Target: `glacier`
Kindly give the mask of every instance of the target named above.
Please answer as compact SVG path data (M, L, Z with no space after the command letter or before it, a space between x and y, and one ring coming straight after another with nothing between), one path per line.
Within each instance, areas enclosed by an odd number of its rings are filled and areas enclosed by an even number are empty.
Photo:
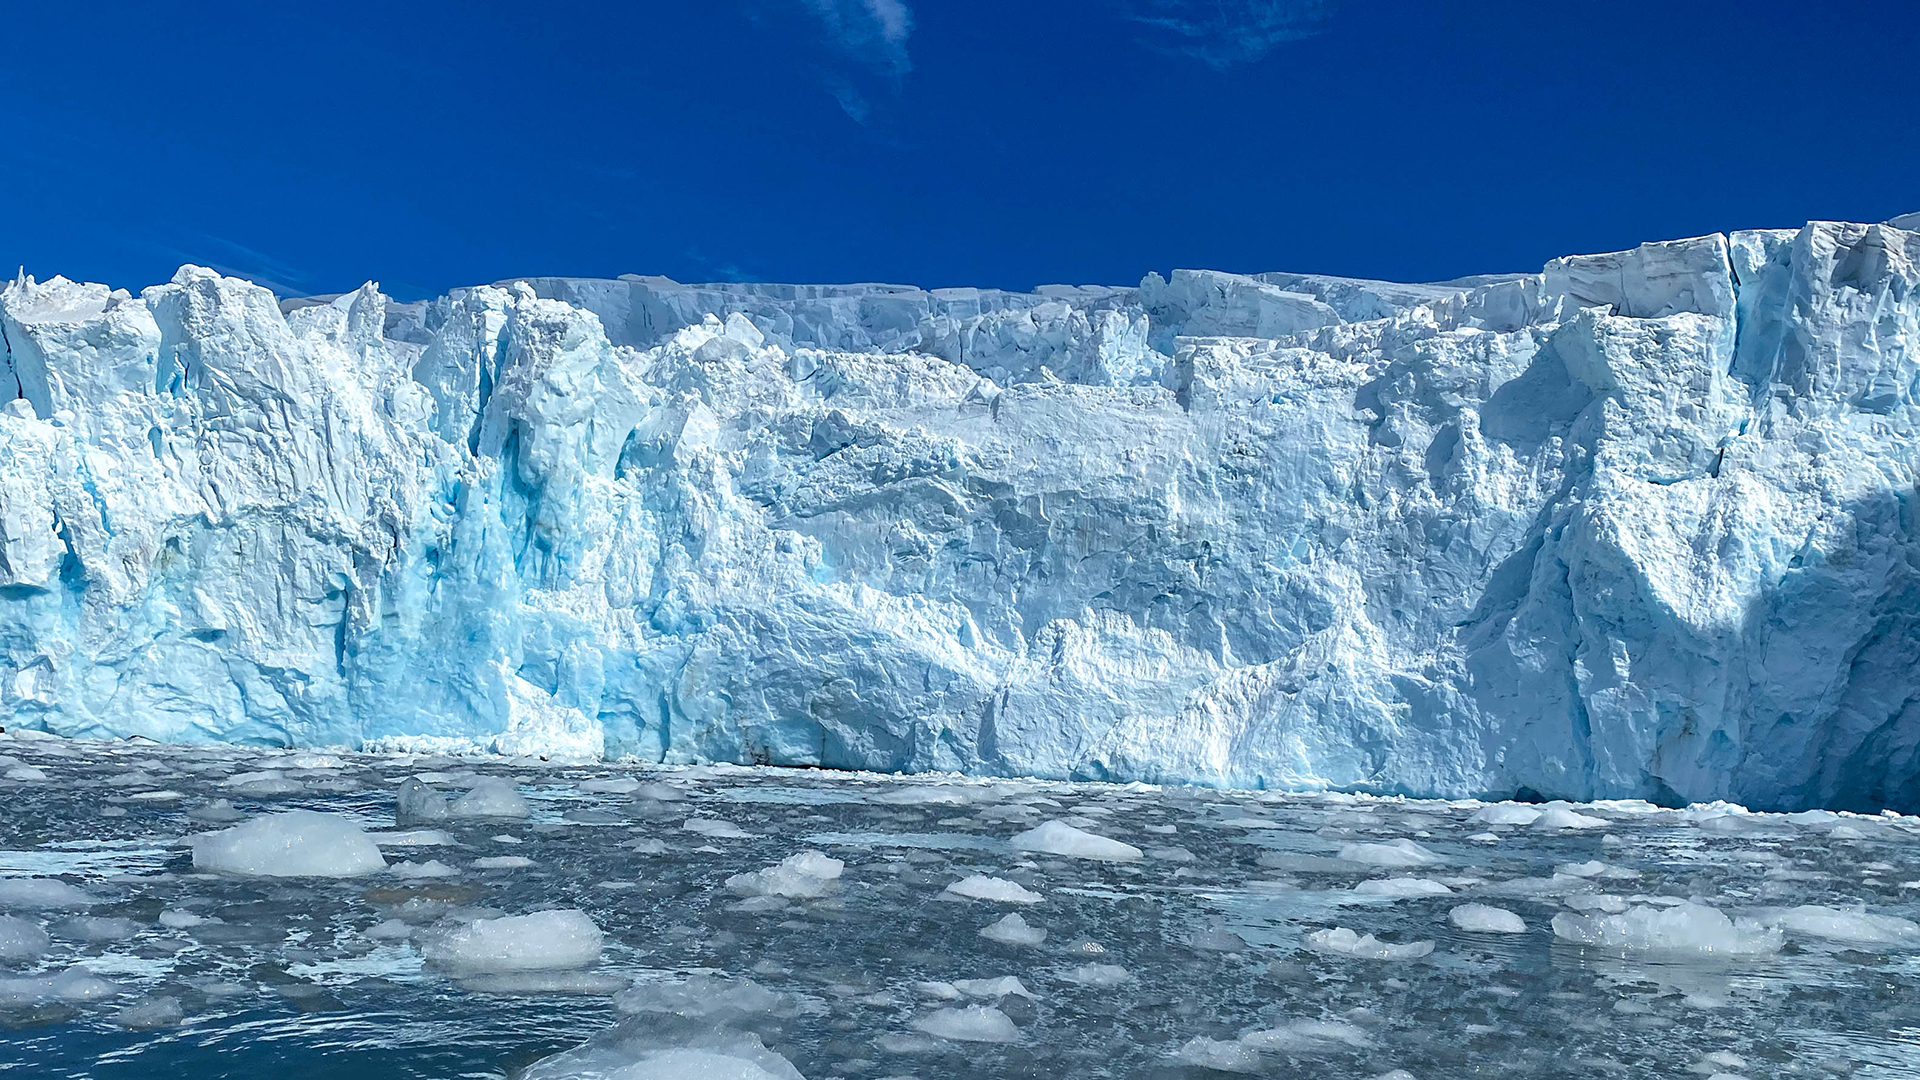
M1128 288L1045 286L1031 293L877 285L682 284L658 277L518 279L403 305L377 290L295 300L194 265L142 293L21 275L0 293L0 714L9 728L169 742L749 763L1434 796L1733 801L1762 809L1920 809L1920 536L1914 524L1920 394L1920 218L1727 233L1555 260L1538 272L1409 285L1322 276L1177 270Z

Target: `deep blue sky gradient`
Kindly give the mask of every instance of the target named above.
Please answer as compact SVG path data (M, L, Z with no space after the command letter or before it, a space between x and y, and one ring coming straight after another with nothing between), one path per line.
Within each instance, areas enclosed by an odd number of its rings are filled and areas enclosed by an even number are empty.
M341 291L372 277L403 299L512 275L662 273L684 280L878 281L1026 288L1041 282L1126 283L1176 266L1325 272L1414 281L1537 267L1548 257L1731 228L1796 225L1809 218L1876 220L1920 208L1920 4L1874 0L1675 0L1596 3L1501 0L1104 0L698 0L630 3L347 0L327 5L96 2L11 7L0 92L0 263L136 288L166 279L183 260L212 265L297 293Z

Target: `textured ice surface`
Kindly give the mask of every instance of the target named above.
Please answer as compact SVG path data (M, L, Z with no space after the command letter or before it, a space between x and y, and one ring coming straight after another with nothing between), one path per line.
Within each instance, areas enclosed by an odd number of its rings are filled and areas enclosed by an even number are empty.
M1481 904L1466 904L1453 908L1449 913L1449 921L1457 928L1464 931L1486 933L1515 934L1527 932L1527 926L1519 915L1507 909Z
M0 932L32 945L0 959L0 1072L67 1076L354 1075L362 1080L715 1076L967 1080L1202 1080L1218 1072L1339 1080L1407 1073L1424 1080L1641 1076L1920 1079L1920 824L1901 816L1751 814L1729 804L1670 810L1628 800L1566 806L1604 827L1554 830L1484 820L1479 802L719 767L665 768L345 753L323 770L241 748L6 739L0 747L61 780L6 788L0 895L14 897ZM210 875L193 866L194 811L224 797L246 825L307 811L351 822L371 841L452 872L423 878L394 865L350 878ZM401 792L414 776L448 792L500 781L528 803L507 844L498 818L445 818L428 829L394 827ZM1145 849L1177 839L1190 858L1107 861L1026 849L1015 838L1049 820ZM235 796L229 777L278 769L301 791ZM1355 886L1405 876L1452 892L1365 897ZM1412 870L1343 857L1355 848L1422 855ZM1556 935L1563 919L1602 920L1591 940ZM986 894L1031 898L1017 906L947 891L971 880ZM688 818L732 823L728 839L686 831ZM525 865L481 868L510 851Z
M1030 294L891 286L682 285L656 278L511 282L401 306L369 287L326 301L278 303L266 290L193 266L139 295L65 281L17 280L0 293L0 557L0 706L12 727L232 743L768 763L1465 796L1730 800L1765 808L1919 808L1920 533L1915 523L1920 235L1891 226L1819 222L1557 259L1541 272L1429 285L1181 270L1128 288L1048 287ZM240 768L226 797L300 794L333 774L293 755ZM5 783L58 783L62 764L23 760Z
M373 840L345 817L302 810L295 810L254 819L224 830L195 836L191 843L194 868L206 871L241 875L283 877L354 877L385 868L387 864Z
M50 939L45 930L36 922L13 916L0 916L0 963L16 963L35 959L46 952L50 945Z
M1031 925L1019 914L1011 913L982 928L979 932L981 937L1003 944L1018 946L1037 946L1044 942L1048 935L1048 930Z
M540 911L529 915L482 918L449 926L423 938L420 951L428 961L457 974L481 974L589 967L601 957L603 934L587 914L577 909Z
M1785 938L1779 929L1764 927L1750 920L1735 921L1713 906L1689 902L1673 906L1636 905L1619 914L1558 914L1551 922L1556 937L1602 948L1663 953L1695 953L1736 956L1778 952Z
M819 898L831 891L844 866L843 861L831 858L817 851L805 851L789 857L777 865L762 870L730 877L725 884L730 891L745 896L776 896L796 899Z
M1057 820L1050 820L1012 837L1012 844L1017 850L1105 861L1127 861L1141 859L1141 849L1123 842L1084 831Z

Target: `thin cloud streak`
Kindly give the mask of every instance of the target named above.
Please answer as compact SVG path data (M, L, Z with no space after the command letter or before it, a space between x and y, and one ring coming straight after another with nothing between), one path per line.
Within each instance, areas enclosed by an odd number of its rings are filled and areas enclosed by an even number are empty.
M914 29L913 13L903 0L799 0L799 6L824 32L826 46L838 57L821 65L821 78L843 112L856 123L866 126L874 114L874 98L886 99L898 94L905 76L913 69L907 46Z
M1339 7L1340 0L1134 0L1125 17L1159 32L1145 43L1150 47L1191 57L1221 71L1260 61L1281 44L1321 34Z
M802 4L820 21L833 45L846 56L885 75L902 76L912 69L906 45L913 29L912 10L901 0L801 0Z

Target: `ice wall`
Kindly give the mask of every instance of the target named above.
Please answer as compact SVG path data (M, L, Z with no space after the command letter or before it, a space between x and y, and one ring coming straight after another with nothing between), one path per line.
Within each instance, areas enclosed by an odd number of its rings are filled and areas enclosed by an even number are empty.
M1762 807L1920 808L1920 549L1915 516L1920 235L1891 226L1822 223L1555 260L1541 273L1409 286L1306 275L1178 271L1131 289L1047 287L1030 294L891 286L682 285L659 278L529 279L396 306L376 290L281 305L264 289L193 266L139 295L25 277L0 292L6 361L0 413L0 709L12 725L178 741L486 747L504 752L763 762L1402 792L1731 799Z

